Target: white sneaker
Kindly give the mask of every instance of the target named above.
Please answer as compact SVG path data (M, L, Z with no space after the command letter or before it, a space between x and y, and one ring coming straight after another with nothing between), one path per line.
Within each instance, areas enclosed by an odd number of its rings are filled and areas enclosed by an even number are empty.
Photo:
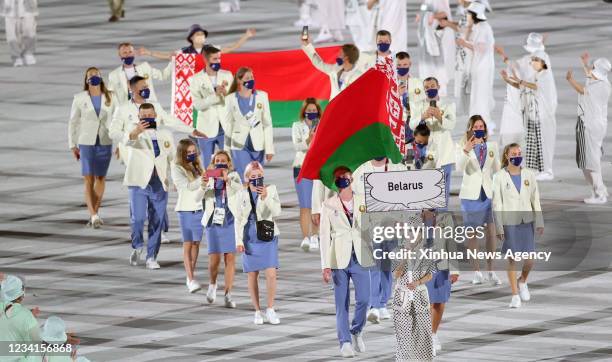
M548 171L545 171L540 173L536 176L536 180L539 181L550 181L554 179L554 176L552 172Z
M363 353L366 351L366 347L363 338L363 331L355 335L354 333L352 336L352 345L353 349L357 352Z
M379 310L376 308L370 308L368 312L367 319L369 321L372 323L377 324L380 322L380 317Z
M158 262L153 258L148 258L146 261L146 265L145 263L146 268L151 270L160 269L160 266Z
M310 248L310 239L307 237L305 237L302 242L301 241L300 247L304 252L308 252Z
M499 278L494 271L489 271L487 277L488 281L493 285L498 286L502 284L501 280Z
M521 297L520 299L519 295L514 295L513 294L512 299L509 305L510 308L517 308L521 307Z
M482 273L483 272L477 271L474 274L473 281L472 279L472 284L476 285L477 284L482 284L484 280L484 277Z
M328 31L321 31L318 35L316 39L315 38L314 43L324 43L333 40L333 38L332 34Z
M318 235L312 235L310 238L310 249L311 251L315 251L319 250L319 239Z
M24 66L24 60L20 57L15 59L14 64L13 66L16 67L20 67Z
M143 248L141 247L142 248L134 249L133 249L129 258L129 261L130 265L135 266L137 266L142 254Z
M162 232L161 235L161 243L163 244L167 244L171 243L171 240L167 237L166 233Z
M235 309L236 307L236 303L232 300L231 295L229 293L225 295L224 300L224 305L226 308Z
M442 349L442 347L438 337L436 333L433 333L432 336L432 340L433 346L435 351L438 351Z
M97 229L99 229L102 224L101 220L97 214L91 217L91 221L90 221L92 228Z
M344 342L341 347L340 350L342 357L347 358L351 358L355 356L355 351L354 351L352 346L351 343L347 342Z
M216 299L217 285L215 284L209 284L208 290L206 295L206 299L208 302L209 303L214 303Z
M259 310L255 312L254 317L254 324L257 325L262 325L264 324L264 320L260 310L259 312Z
M24 56L25 64L28 65L32 65L36 64L36 59L33 54L25 54Z
M277 315L274 309L275 308L267 308L266 310L265 317L265 321L273 325L277 325L280 324L280 320Z
M530 294L527 283L522 282L521 283L520 278L518 278L517 283L518 283L519 293L520 299L523 301L529 301L530 299Z
M595 196L590 198L584 199L584 203L589 204L603 204L607 203L607 197L605 196Z
M391 315L387 308L385 307L381 308L379 310L380 319L382 320L386 320L391 319Z
M194 280L190 280L192 281L188 281L187 285L189 292L190 293L194 293L200 290L201 290L201 284Z
M333 33L333 37L335 41L339 42L344 41L344 37L341 31L342 30L335 30Z

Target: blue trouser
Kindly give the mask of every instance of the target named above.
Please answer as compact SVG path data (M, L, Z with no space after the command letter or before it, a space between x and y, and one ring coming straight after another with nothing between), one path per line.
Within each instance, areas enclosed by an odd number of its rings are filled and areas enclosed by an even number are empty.
M203 165L205 169L209 166L213 155L215 151L215 145L218 149L222 150L224 146L224 133L220 127L220 131L217 136L209 138L197 138L198 147L199 147L201 154Z
M156 258L161 244L161 234L164 224L164 216L166 209L168 198L168 193L164 190L163 186L156 173L154 172L148 184L144 189L137 186L128 186L130 205L132 235L132 248L137 249L143 247L144 243L143 235L145 220L148 218L147 258Z
M444 165L441 167L444 171L445 179L445 195L447 202L447 208L440 208L439 211L446 211L448 208L449 199L450 193L451 175L453 167L454 164L446 164L448 165Z
M334 291L336 311L336 319L337 333L340 345L346 342L351 342L351 334L357 334L361 332L365 324L369 305L370 283L370 274L369 270L359 265L355 254L353 253L348 266L344 269L332 269L332 274L334 285ZM350 292L349 279L352 279L355 291L355 309L353 319L349 330L349 316Z
M239 175L242 181L244 181L244 172L248 164L253 161L257 161L263 165L264 163L264 151L250 151L246 149L240 150L232 150L231 152L234 168Z
M392 276L391 259L384 259L376 260L377 266L370 270L370 306L373 308L381 308L386 307L386 305L391 296L392 290ZM381 243L373 243L374 252L379 249L383 252L380 253L381 256L385 252L393 251L398 245L396 240L385 240Z

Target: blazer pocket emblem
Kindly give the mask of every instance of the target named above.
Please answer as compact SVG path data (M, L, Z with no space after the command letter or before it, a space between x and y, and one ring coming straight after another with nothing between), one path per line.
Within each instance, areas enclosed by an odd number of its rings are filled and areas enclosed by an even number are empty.
M419 95L421 92L422 91L418 88L416 88L414 92L415 92L415 94Z
M142 77L146 80L150 77L149 76L148 74L144 74Z
M367 210L366 209L365 205L360 205L359 210L362 214L363 213Z
M164 144L164 145L166 148L170 148L170 142L169 141L165 141Z
M263 104L261 103L257 103L257 107L258 109L262 109L263 108Z
M431 161L434 159L433 154L432 156L431 154L427 156L427 158L430 162Z
M525 186L529 186L530 182L529 184L529 180L525 180L524 183Z
M489 157L494 157L494 152L493 151L489 151Z

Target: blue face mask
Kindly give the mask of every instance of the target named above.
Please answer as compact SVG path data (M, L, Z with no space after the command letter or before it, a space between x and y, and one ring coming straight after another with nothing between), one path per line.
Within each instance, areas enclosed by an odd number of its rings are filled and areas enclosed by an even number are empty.
M486 130L474 130L474 135L477 139L481 139L481 138L485 137L486 132L484 131Z
M340 177L336 179L335 182L336 187L340 190L344 189L350 186L351 182L349 178L341 177Z
M140 120L149 123L149 125L148 129L156 129L156 123L155 118L143 118Z
M432 88L434 89L430 89L426 90L426 95L427 93L428 98L432 99L437 97L438 93L438 89Z
M125 57L121 58L123 64L130 66L128 65L132 65L135 59L135 57L133 56L128 56L130 57Z
M510 157L509 159L510 163L514 165L515 166L520 166L522 162L523 158L522 156L518 156L514 157Z
M306 118L312 121L317 119L319 117L319 113L317 112L305 112L305 114Z
M384 160L386 156L382 156L380 157L374 157L374 160L379 161L380 161Z
M210 66L211 69L216 72L221 68L221 64L219 63L211 63Z
M426 148L426 144L416 143L417 149L418 147L421 151L425 146Z
M402 68L397 68L397 72L399 76L404 76L408 74L410 69L409 67L406 67Z
M93 76L92 76L88 79L88 83L93 86L97 86L101 84L102 80L102 78L96 75Z
M255 187L259 187L264 186L264 179L263 177L259 177L259 178L250 179L249 181L251 185L252 185Z
M336 64L340 66L343 65L344 61L343 58L339 57L337 57L336 60Z
M378 51L384 53L388 51L390 47L390 43L378 43L377 45Z
M228 169L228 165L226 164L215 164L215 168L218 169Z
M255 80L248 80L243 82L243 86L247 88L248 89L254 89L255 84Z
M140 90L139 93L140 96L145 99L148 99L150 95L150 89L148 88L144 88Z
M196 153L186 154L186 159L188 162L192 162L192 163L196 161L197 154Z

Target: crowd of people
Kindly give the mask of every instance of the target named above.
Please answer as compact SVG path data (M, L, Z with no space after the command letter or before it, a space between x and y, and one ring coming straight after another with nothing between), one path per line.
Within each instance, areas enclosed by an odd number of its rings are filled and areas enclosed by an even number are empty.
M417 17L419 57L416 63L407 51L405 30L381 28L406 7L384 0L353 1L347 19L356 40L341 46L334 64L324 62L308 37L302 37L302 49L315 68L329 76L332 100L381 59L393 56L402 104L408 153L402 163L394 164L383 154L354 169L339 167L334 171L335 191L318 180L296 181L325 109L316 98L305 98L297 121L291 126L295 155L292 166L299 207L302 251L320 251L323 281L333 283L338 338L342 357L351 357L366 350L363 334L364 325L392 318L397 337L396 356L398 360L431 360L442 347L437 333L452 286L459 277L458 266L451 261L405 260L398 263L373 259L374 248L456 250L456 242L440 237L420 238L402 243L388 241L376 246L363 235L364 201L363 178L365 173L439 168L444 171L446 200L450 199L451 173L462 173L459 197L463 225L485 227L485 250L494 252L502 241L501 251L535 251L535 239L544 229L538 182L553 180L557 96L550 58L545 49L546 36L530 32L524 47L528 54L511 61L497 42L487 16L488 0L458 1L457 14L451 14L449 0L424 0ZM203 54L206 67L191 79L190 88L199 121L194 129L167 113L157 100L153 82L170 78L172 62L163 71L136 60L139 55L171 60L173 52L161 53L123 43L117 47L121 64L105 78L96 66L84 71L83 90L74 96L68 124L68 147L81 165L90 227L99 229L104 224L100 211L105 188L105 178L114 152L125 168L123 183L128 191L132 246L128 258L130 265L159 270L158 256L164 233L170 228L167 212L168 195L173 185L178 195L175 207L182 236L186 288L190 294L201 290L197 265L200 244L206 235L208 259L207 303L215 304L222 261L224 272L223 306L236 308L231 289L234 283L236 254L242 254L242 269L246 274L256 325L281 323L275 307L279 236L277 219L282 213L277 186L264 182L265 168L275 154L271 109L266 91L256 87L256 73L244 66L233 74L222 67L221 54L236 50L256 33L251 28L229 48L208 44L208 31L194 24L187 33L188 46L178 52ZM610 62L602 57L591 62L587 53L580 57L587 81L581 85L568 70L567 81L578 94L578 108L576 161L592 191L585 204L606 203L608 194L601 175L602 142L606 133ZM7 326L11 338L43 341L34 313L21 307L24 286L18 278L9 275L3 280L0 326ZM508 307L518 308L531 298L527 281L534 260L525 260L517 277L518 261L507 260L507 273L512 297ZM500 145L491 139L497 127L492 118L496 53L507 67L499 73L508 86L499 131ZM443 226L457 224L447 207L416 212L408 223ZM503 284L489 259L484 274L478 261L473 260L473 284ZM343 22L323 24L317 42L342 39ZM350 21L353 10L366 20L370 16L372 46L367 45L368 30ZM453 140L452 133L460 116L464 116L468 125L460 140ZM258 274L264 274L266 282L266 309L261 310ZM301 3L300 25L312 23L307 12L312 3L306 0ZM353 319L349 322L350 280L356 297ZM27 319L27 330L13 330L14 318ZM329 1L330 12L344 11L344 1ZM50 329L58 330L63 321L49 317ZM477 251L480 241L472 237L465 246ZM187 135L176 143L173 132ZM411 74L417 62L419 78Z

